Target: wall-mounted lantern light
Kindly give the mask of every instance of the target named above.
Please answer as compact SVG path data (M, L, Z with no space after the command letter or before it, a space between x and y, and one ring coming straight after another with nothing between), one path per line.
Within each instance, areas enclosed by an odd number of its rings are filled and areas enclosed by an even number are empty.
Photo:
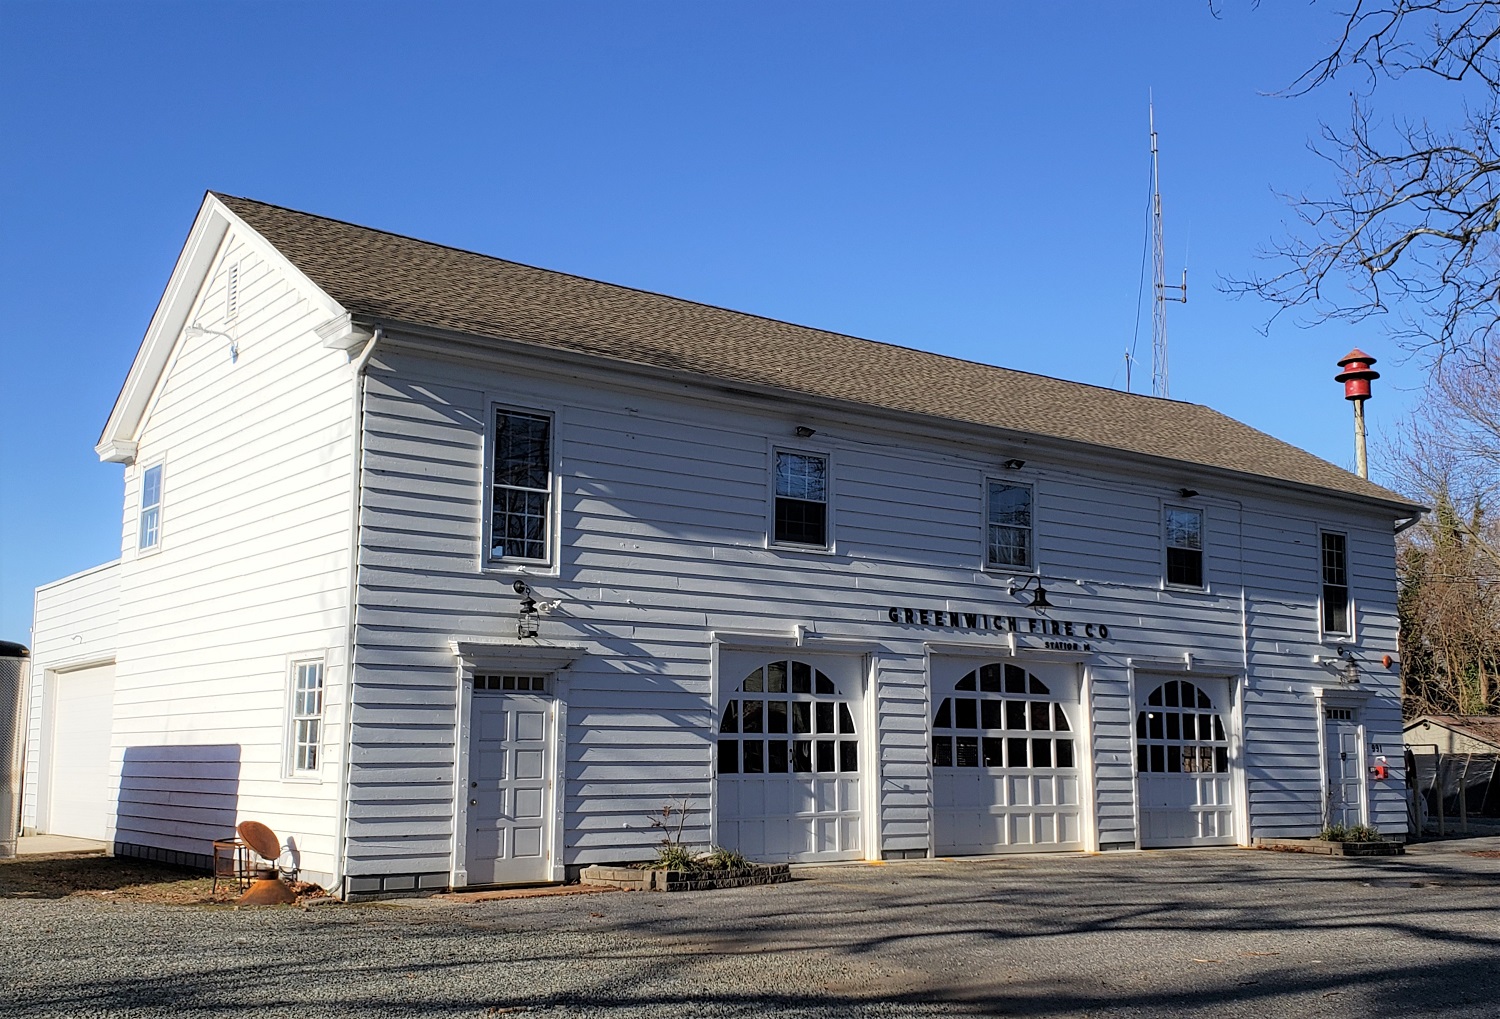
M517 579L512 586L514 591L522 597L518 607L517 626L517 638L535 638L539 631L539 615L536 603L525 581Z
M1013 595L1028 589L1032 590L1032 601L1026 606L1041 612L1054 607L1047 597L1047 593L1042 584L1042 579L1039 574L1020 581L1012 579L1009 586L1009 593Z

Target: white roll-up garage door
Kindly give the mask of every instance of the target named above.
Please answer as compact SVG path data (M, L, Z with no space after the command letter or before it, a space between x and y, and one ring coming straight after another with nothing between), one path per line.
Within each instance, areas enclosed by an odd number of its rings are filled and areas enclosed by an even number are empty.
M111 664L52 675L52 723L48 757L48 810L46 826L47 833L99 840L105 840L111 808L109 771L115 667Z

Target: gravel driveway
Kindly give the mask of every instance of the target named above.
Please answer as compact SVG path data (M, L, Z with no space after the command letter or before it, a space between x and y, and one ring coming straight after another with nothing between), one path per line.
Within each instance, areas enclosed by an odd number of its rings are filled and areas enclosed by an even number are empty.
M805 868L790 885L705 893L614 893L501 900L243 910L113 903L96 899L0 900L0 1015L113 1016L253 1014L255 1019L406 1015L463 1016L923 1016L985 1014L1036 1016L1156 1016L1182 1012L1211 1016L1500 1016L1500 858L1471 855L1475 849L1500 849L1500 839L1417 848L1405 858L1354 861L1246 850L1133 853Z

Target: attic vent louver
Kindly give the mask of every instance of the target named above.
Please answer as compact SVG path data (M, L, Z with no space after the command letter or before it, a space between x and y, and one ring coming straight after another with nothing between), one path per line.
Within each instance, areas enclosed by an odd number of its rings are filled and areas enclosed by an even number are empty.
M235 261L228 264L226 272L225 321L230 323L236 319L238 312L238 289L239 263Z

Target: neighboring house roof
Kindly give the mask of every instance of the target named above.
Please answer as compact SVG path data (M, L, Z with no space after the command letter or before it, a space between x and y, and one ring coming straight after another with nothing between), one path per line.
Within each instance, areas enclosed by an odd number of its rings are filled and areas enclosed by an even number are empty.
M1420 510L1410 500L1202 405L1139 395L1010 370L788 323L494 258L242 198L210 194L272 245L318 288L358 319L443 330L593 356L910 414L961 422L1234 472L1382 503L1401 516Z
M1414 719L1404 724L1404 732L1410 734L1414 729L1420 731L1424 723L1441 726L1473 739L1491 744L1500 750L1500 716L1490 715L1471 715L1429 714Z

